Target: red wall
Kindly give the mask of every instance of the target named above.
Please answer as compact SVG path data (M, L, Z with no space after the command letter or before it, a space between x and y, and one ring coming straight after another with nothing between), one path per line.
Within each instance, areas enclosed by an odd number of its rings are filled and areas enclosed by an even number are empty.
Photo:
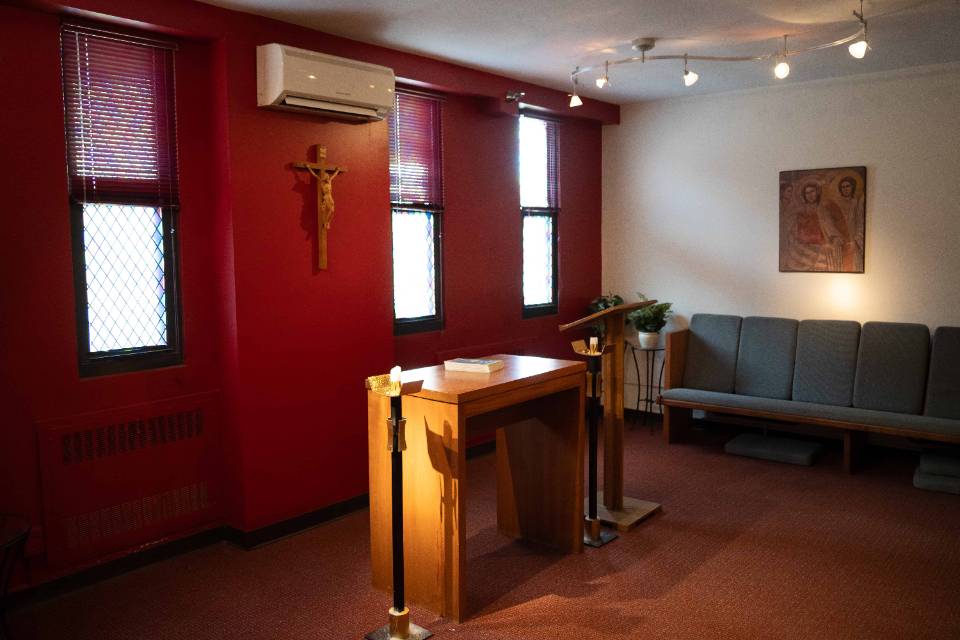
M181 260L185 361L180 367L92 379L78 378L59 72L58 14L47 2L32 2L22 8L0 7L0 52L7 84L0 96L0 189L6 194L0 206L0 290L4 421L0 429L0 511L24 512L36 523L42 522L34 423L51 418L212 389L223 390L226 523L250 530L364 493L367 485L364 376L387 370L397 360L406 367L434 362L438 354L509 341L528 353L564 355L568 350L555 325L576 318L600 288L600 122L616 122L617 107L594 102L561 124L560 316L523 320L520 316L520 219L515 164L516 118L488 112L508 88L526 90L529 101L566 114L563 93L429 59L350 41L281 23L182 0L166 1L74 0L72 7L186 37L178 57L177 79L182 201ZM444 331L395 338L392 334L387 136L386 123L352 125L255 107L255 46L273 41L392 66L399 76L452 92L444 113L446 212L444 268L447 324ZM328 147L329 161L349 168L335 183L337 214L330 234L328 271L315 271L315 187L289 168L318 142Z
M59 17L0 6L0 57L7 66L8 90L0 93L0 189L4 193L0 229L0 288L3 362L0 384L5 417L0 426L0 511L26 514L36 524L42 523L34 423L89 411L214 389L220 386L217 307L209 302L219 299L217 281L207 275L215 269L215 229L209 212L214 206L216 156L209 131L213 112L209 107L183 108L206 95L209 79L208 47L184 46L180 67L180 125L182 178L181 259L183 273L204 275L182 278L185 365L146 372L81 379L78 374L70 230L65 174L65 148L59 72Z
M569 337L558 332L558 324L581 317L588 302L600 292L601 127L596 121L562 120L559 129L560 212L559 221L559 315L522 319L522 236L516 147L518 119L485 116L477 100L457 96L444 103L443 128L445 195L444 233L444 282L446 325L443 331L399 336L396 340L396 359L405 367L425 366L462 351L466 355L485 355L484 345L495 351L504 348L522 349L526 354L565 357L570 354Z

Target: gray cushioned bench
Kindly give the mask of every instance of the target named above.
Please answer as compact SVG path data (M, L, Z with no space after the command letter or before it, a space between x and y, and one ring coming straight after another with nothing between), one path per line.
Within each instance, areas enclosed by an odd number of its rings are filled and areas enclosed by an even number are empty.
M688 431L693 409L833 427L844 431L844 467L852 472L860 446L870 432L955 443L960 443L960 327L939 327L931 342L929 328L920 324L868 322L862 326L855 321L811 320L695 314L688 329L666 335L665 389L662 394L664 409L664 433L669 443L681 440Z

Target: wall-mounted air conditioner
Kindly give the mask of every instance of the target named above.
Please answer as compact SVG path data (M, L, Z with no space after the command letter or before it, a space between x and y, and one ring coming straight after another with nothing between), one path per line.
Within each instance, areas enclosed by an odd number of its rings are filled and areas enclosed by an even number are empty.
M258 106L314 113L336 118L366 121L383 119L394 106L395 76L390 68L273 43L257 47Z

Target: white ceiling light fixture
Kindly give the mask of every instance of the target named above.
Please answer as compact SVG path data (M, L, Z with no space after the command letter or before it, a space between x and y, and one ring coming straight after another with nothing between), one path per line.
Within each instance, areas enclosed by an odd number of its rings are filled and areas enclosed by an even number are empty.
M699 78L698 74L689 70L687 64L687 54L684 54L684 62L683 81L685 86L689 87L693 85L697 82Z
M863 59L869 47L867 37L867 23L863 15L863 1L860 1L860 11L853 10L853 14L860 22L862 26L862 34L861 38L849 45L848 50L851 56L857 59Z
M596 86L601 89L609 85L609 61L607 61L604 66L604 72L602 76L596 79Z
M782 55L777 58L778 62L775 66L773 71L776 78L779 79L784 79L788 77L790 73L790 66L787 60L788 52L787 41L787 37L786 33L783 37L784 41Z
M849 44L849 53L856 58L862 58L869 48L866 37L867 23L863 15L861 0L860 11L852 11L858 22L857 29L854 33L834 41L788 51L786 44L787 38L790 34L785 34L783 49L764 54L752 56L726 56L677 54L663 55L647 55L654 47L656 38L637 38L632 43L633 49L639 51L640 55L612 61L608 60L603 63L603 75L596 80L597 87L603 88L609 84L608 70L610 66L640 62L670 60L684 60L684 85L688 87L696 83L699 78L698 74L688 69L688 60L714 62L742 62L775 61L774 74L776 78L781 79L788 77L791 68L786 58ZM574 93L571 97L571 106L582 103L577 94L577 78L579 74L600 69L600 64L590 66L577 66L571 75L574 85Z
M777 79L784 79L788 77L790 73L790 65L785 60L781 60L774 68L774 74Z
M569 106L571 108L582 106L583 103L578 94L578 82L577 75L580 71L580 67L578 67L571 76L573 87L573 92L570 97Z
M855 58L860 59L864 58L865 54L868 49L868 44L865 39L854 43L850 45L848 49L851 56Z

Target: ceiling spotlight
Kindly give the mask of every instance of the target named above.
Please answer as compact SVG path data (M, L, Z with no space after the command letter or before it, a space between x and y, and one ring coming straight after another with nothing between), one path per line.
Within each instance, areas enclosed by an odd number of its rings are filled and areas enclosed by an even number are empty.
M609 62L607 61L604 66L604 72L602 76L596 79L596 86L601 89L609 85Z
M862 59L871 48L868 33L868 26L863 14L863 0L860 0L859 11L854 10L853 14L857 21L856 30L844 37L827 42L818 43L792 50L788 50L788 34L783 34L783 48L757 55L707 55L701 52L694 56L695 62L711 61L724 62L774 62L773 72L775 77L781 80L787 78L791 72L790 58L845 45L849 50L850 55L857 59ZM634 39L631 43L633 49L640 54L605 62L604 65L577 66L571 75L574 93L570 94L571 106L578 106L583 103L578 94L577 80L580 73L597 71L596 86L601 89L610 86L609 71L609 64L641 63L678 60L682 57L678 55L650 55L649 60L646 55L655 48L656 38L644 37ZM685 86L690 87L698 82L699 74L688 69L688 54L683 54L684 65L682 78ZM611 53L613 49L605 49L604 52Z
M849 52L851 56L857 59L862 59L865 55L869 47L867 40L867 23L863 15L863 4L861 0L860 5L860 11L853 10L853 14L860 22L862 26L862 36L848 47Z
M787 61L788 52L787 45L787 36L785 33L784 38L784 44L782 56L777 56L778 62L774 68L774 76L779 79L784 79L790 75L790 66Z
M573 86L573 92L570 97L569 106L571 108L578 107L584 104L578 94L578 80L577 75L579 72L579 65L571 75Z
M510 90L506 92L505 101L510 103L517 102L525 96L525 92L517 90Z
M689 87L693 85L698 81L699 77L697 73L690 71L687 67L687 54L684 54L684 64L683 81L685 86Z

